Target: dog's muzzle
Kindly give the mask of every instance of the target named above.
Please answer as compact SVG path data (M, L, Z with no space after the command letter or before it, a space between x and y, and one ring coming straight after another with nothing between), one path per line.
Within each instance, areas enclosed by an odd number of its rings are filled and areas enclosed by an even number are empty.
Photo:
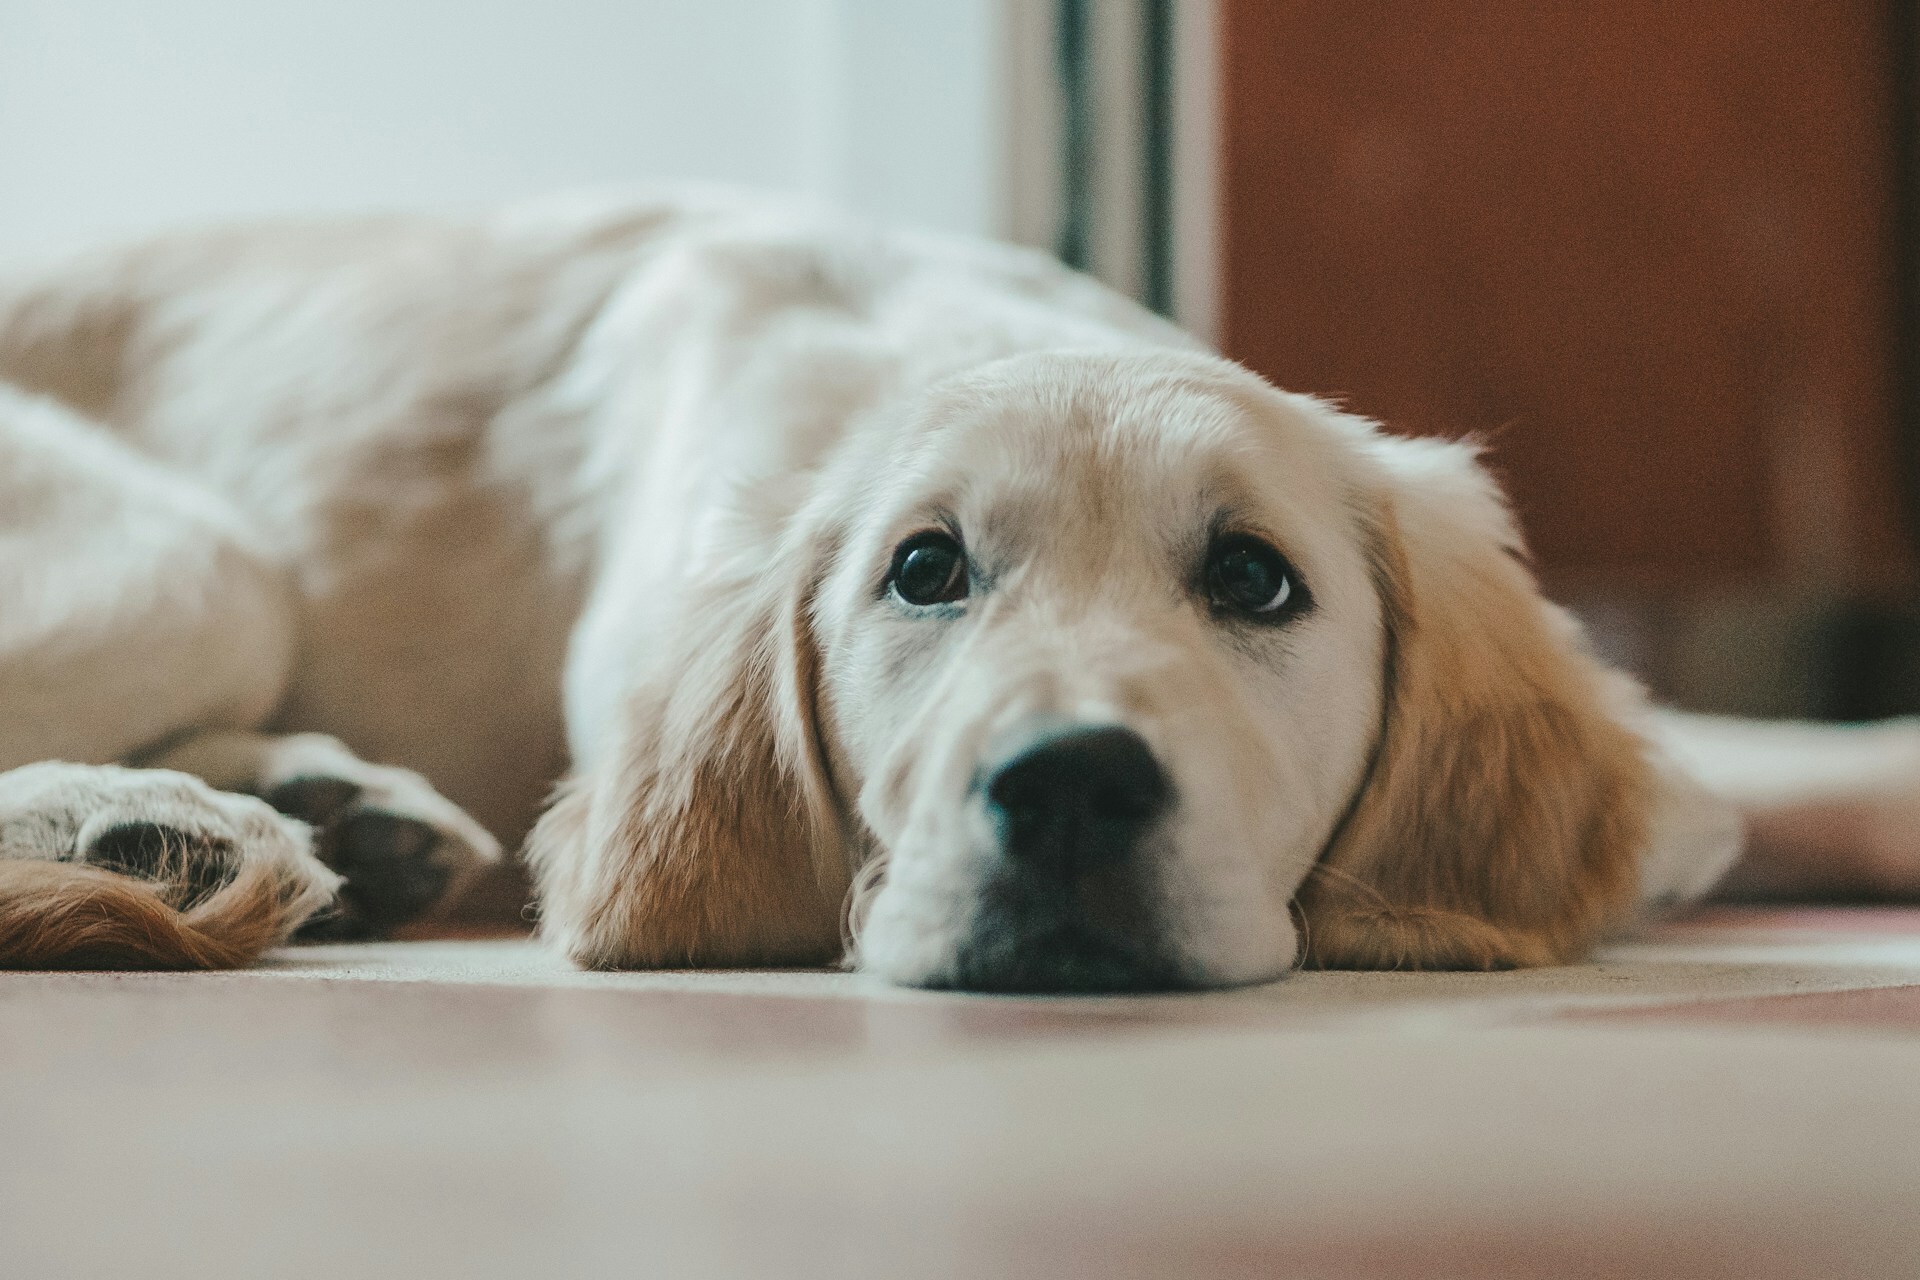
M951 986L981 991L1078 992L1159 990L1187 986L1155 948L1155 922L1145 886L1144 863L1177 799L1170 779L1141 735L1116 725L1056 725L1022 735L1014 748L982 772L976 788L997 841L993 865L982 886L975 919L955 966Z

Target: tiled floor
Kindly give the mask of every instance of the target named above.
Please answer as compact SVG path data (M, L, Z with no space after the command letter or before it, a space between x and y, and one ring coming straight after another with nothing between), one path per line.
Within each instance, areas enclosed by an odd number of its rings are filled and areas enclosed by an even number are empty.
M0 975L0 1278L70 1277L1077 1276L1920 1276L1920 912L1805 910L1703 914L1573 968L1506 975L1308 974L1256 991L1143 999L988 999L890 991L841 974L580 974L513 939L303 949L246 975Z

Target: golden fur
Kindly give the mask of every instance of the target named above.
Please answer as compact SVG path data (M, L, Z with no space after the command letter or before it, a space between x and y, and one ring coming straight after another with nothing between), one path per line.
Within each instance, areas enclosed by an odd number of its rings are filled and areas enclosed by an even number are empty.
M841 954L843 882L834 882L835 821L823 783L815 723L817 659L806 618L805 577L724 583L703 591L660 674L626 694L613 743L595 775L567 782L535 829L526 847L548 912L571 922L563 942L577 963L600 968L829 964Z
M282 944L313 907L273 863L246 862L226 884L199 902L176 906L167 877L143 879L81 864L32 861L0 861L0 969L225 969L251 964L268 948Z
M1180 798L1148 836L1124 920L1155 981L1206 986L1263 980L1296 964L1479 968L1567 961L1646 902L1704 891L1738 847L1729 811L1662 753L1637 689L1587 656L1572 621L1541 599L1495 486L1465 447L1401 440L1202 352L1192 338L1039 254L876 228L747 196L708 194L531 205L467 223L401 219L278 227L157 242L0 288L0 534L0 589L0 781L54 758L74 762L0 794L0 964L235 965L280 939L336 887L304 834L227 803L297 777L350 784L387 817L429 829L454 887L528 831L544 935L586 966L824 964L847 955L891 981L982 985L998 857L979 779L1012 739L1058 721L1123 730L1143 743ZM74 864L109 809L130 821L230 824L237 876L196 906L153 884ZM1226 616L1204 585L1221 534L1263 539L1298 570L1313 607L1281 627ZM918 613L887 593L890 559L911 537L950 526L980 567L978 599ZM537 799L571 768L536 828Z
M1405 484L1380 496L1372 547L1388 630L1382 735L1363 790L1299 896L1308 965L1333 968L1484 969L1563 963L1580 957L1604 931L1624 923L1635 907L1638 856L1646 838L1649 786L1647 744L1621 721L1623 680L1586 654L1573 621L1541 598L1525 565L1523 548L1491 480L1461 447L1421 446L1458 481L1438 491Z

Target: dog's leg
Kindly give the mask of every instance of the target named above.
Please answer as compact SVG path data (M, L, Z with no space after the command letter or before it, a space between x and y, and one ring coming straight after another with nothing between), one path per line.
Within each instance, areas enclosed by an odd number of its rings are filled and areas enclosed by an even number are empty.
M74 965L193 967L243 963L282 938L331 898L339 878L312 855L310 830L256 799L221 794L186 774L111 765L180 734L214 725L248 726L264 720L280 696L292 661L292 597L272 561L257 552L245 520L215 492L136 453L102 427L55 403L0 385L0 964L39 967Z
M312 855L310 830L251 797L223 794L179 772L45 762L0 773L0 967L207 968L243 964L282 940L333 897L339 878Z
M1920 719L1907 718L1862 725L1754 721L1668 712L1660 716L1659 735L1670 754L1711 790L1740 809L1747 827L1746 851L1720 886L1723 893L1742 897L1920 899Z
M211 731L182 740L147 762L197 776L217 788L261 797L279 811L313 827L315 852L346 880L334 910L311 922L304 936L336 939L379 935L454 901L477 872L500 859L499 845L486 830L412 771L363 762L333 737L312 733L275 736L243 731Z
M193 776L216 789L255 796L301 822L299 844L347 879L338 908L312 928L331 937L376 935L450 900L478 867L500 856L494 839L415 774L361 762L335 740L314 735L272 737L253 732L278 702L291 670L294 610L291 592L238 511L189 475L164 468L63 406L0 385L0 771L49 759L89 765L129 761L164 771L169 795ZM146 822L160 833L144 837L186 882L221 875L249 853L237 829ZM158 792L136 771L116 768L95 775L69 770L59 776L126 822ZM59 821L60 837L0 846L0 858L109 866ZM35 773L32 804L17 809L21 825L48 804L85 825L90 801L66 798ZM275 858L287 856L256 822L245 829ZM339 878L316 865L308 880L331 886ZM15 868L14 876L52 874Z
M42 760L110 764L192 727L257 725L279 700L292 665L294 604L280 569L261 553L244 517L215 491L136 452L103 428L50 401L0 385L0 771Z

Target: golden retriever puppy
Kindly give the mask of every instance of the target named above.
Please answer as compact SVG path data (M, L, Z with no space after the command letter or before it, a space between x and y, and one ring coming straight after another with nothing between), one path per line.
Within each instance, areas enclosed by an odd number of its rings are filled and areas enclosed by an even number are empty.
M264 228L157 242L0 289L0 771L0 961L17 966L239 964L298 929L364 936L441 910L566 780L528 840L545 936L587 966L857 964L896 982L984 990L1157 990L1263 981L1300 964L1475 968L1569 961L1648 905L1705 892L1739 852L1740 766L1709 791L1675 753L1725 760L1710 727L1651 717L1632 683L1595 663L1570 619L1539 597L1501 497L1465 445L1396 439L1319 401L1278 391L1140 309L1035 253L863 226L739 196L529 206L469 224L400 220ZM1906 803L1913 769L1858 805Z

